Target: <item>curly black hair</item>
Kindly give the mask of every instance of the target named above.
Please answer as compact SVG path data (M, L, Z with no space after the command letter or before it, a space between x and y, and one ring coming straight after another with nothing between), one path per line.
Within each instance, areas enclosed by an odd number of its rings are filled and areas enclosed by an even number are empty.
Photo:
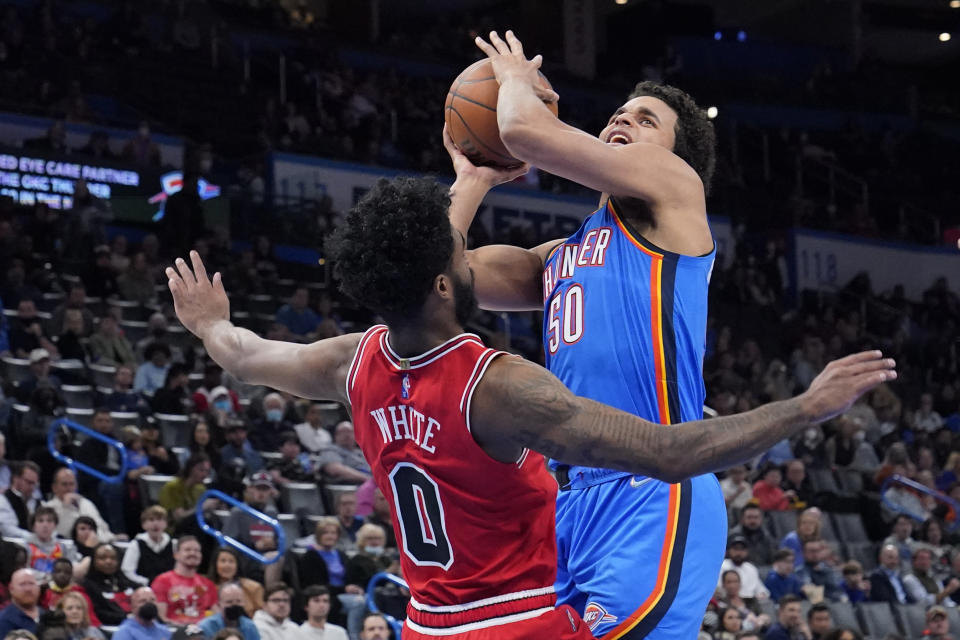
M453 254L453 246L448 210L450 205L449 188L430 178L397 177L391 180L382 179L361 198L326 243L327 254L334 263L334 276L339 279L342 292L390 321L402 320L416 314L423 305L432 288L435 278L448 268Z
M698 174L703 184L705 192L709 193L716 162L716 138L713 124L707 116L706 111L700 108L689 94L675 87L651 81L644 81L637 84L628 97L628 101L641 96L650 96L661 100L677 113L678 118L675 128L675 142L673 152L691 166Z

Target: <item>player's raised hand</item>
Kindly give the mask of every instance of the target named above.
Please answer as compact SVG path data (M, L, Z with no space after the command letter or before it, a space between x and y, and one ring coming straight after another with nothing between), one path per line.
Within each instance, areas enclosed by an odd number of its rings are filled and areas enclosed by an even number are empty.
M168 278L168 285L173 297L176 314L181 323L192 333L202 339L207 328L220 320L229 320L229 301L223 286L221 275L218 271L210 281L200 256L196 251L190 251L192 270L182 258L175 259L175 267L167 267L165 271Z
M450 156L458 180L465 178L477 180L488 188L511 181L527 173L530 169L530 165L525 163L517 167L507 168L492 166L477 166L465 155L458 149L449 133L448 127L445 123L442 134L444 146Z
M884 358L879 350L872 350L853 354L830 362L813 381L808 390L801 395L814 422L823 422L844 412L863 394L883 383L896 379L895 362L892 358Z
M532 87L538 98L547 103L553 103L558 101L559 95L554 91L541 86L538 80L540 68L542 64L542 56L538 54L531 59L525 57L522 44L509 29L505 34L506 40L502 39L495 30L490 33L488 42L478 35L475 39L475 43L488 57L491 61L497 82L501 85L508 80L515 79L527 83Z

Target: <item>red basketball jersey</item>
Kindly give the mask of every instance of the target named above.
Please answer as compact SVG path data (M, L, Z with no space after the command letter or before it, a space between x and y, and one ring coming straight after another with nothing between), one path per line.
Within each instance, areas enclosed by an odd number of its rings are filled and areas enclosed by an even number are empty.
M367 331L361 340L346 382L358 441L388 502L392 505L395 532L401 554L403 574L413 595L408 610L408 627L422 633L442 635L536 617L553 607L556 554L554 519L557 485L546 469L542 455L526 450L516 463L504 464L489 457L474 440L470 431L470 409L473 392L493 359L505 354L486 347L475 334L462 334L418 357L403 359L391 350L386 326L376 326Z

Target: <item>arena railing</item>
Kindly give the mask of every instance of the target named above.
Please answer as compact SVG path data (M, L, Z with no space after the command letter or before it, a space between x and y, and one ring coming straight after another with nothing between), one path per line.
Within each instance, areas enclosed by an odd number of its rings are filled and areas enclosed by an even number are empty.
M403 624L394 617L379 610L375 601L375 590L378 584L382 582L390 582L404 589L409 589L408 585L404 579L389 572L380 572L372 576L368 584L366 594L366 600L367 608L373 613L377 613L384 616L393 631L396 638L401 638L402 628Z
M230 546L252 559L265 565L276 563L282 556L282 551L286 546L286 537L283 527L278 520L218 490L212 489L202 494L197 502L196 518L201 530L217 539L218 543ZM277 539L277 552L273 557L269 557L250 547L232 537L225 534L206 522L202 506L208 499L218 499L236 508L250 516L270 526L275 532Z
M80 471L109 484L118 484L125 481L128 465L128 460L126 447L116 439L65 418L61 418L52 422L48 428L47 443L50 454L58 461L66 465L75 472ZM114 448L119 452L120 460L120 470L114 475L108 475L61 452L57 446L56 439L59 433L65 431L72 430L103 442Z
M928 496L952 509L953 513L960 516L960 503L946 495L899 474L894 474L883 483L880 492L883 505L892 511L904 514L920 522L924 521L929 517L921 513L916 513L903 505L893 501L888 496L888 492L895 484L904 487L910 490ZM956 517L952 522L945 525L948 531L954 531L960 528L960 517Z

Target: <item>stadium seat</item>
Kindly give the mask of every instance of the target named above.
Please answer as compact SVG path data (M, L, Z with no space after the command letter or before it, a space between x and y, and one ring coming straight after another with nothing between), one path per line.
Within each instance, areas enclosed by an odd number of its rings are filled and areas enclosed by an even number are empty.
M339 403L327 402L329 403L320 403L320 407L322 416L322 425L334 425L345 418L342 407Z
M178 324L171 324L168 329L168 336L172 344L180 348L185 352L194 348L195 345L199 344L195 337L182 326Z
M121 428L130 425L137 426L139 427L141 423L141 415L136 412L111 412L110 414L113 419L116 428Z
M77 408L67 407L65 411L65 417L69 420L87 427L91 427L94 410L91 408Z
M119 325L124 335L133 346L148 335L149 329L147 321L139 320L122 320Z
M920 604L914 604L910 605L895 605L894 609L898 616L902 627L908 637L918 639L923 637L923 632L926 627L925 605Z
M282 502L287 510L294 513L308 515L321 515L325 512L318 488L315 483L296 483L292 482L281 486L280 493Z
M275 281L273 288L276 292L277 298L284 299L289 298L295 292L297 284L295 280L291 279L279 279Z
M821 537L826 541L835 543L839 541L838 537L829 513L823 512L821 519Z
M143 321L147 320L146 314L150 312L138 302L129 300L110 299L107 303L111 311L118 311L121 324L128 321ZM129 335L126 337L132 342L134 342L133 338Z
M151 474L140 476L138 480L139 484L141 499L144 508L157 503L159 499L161 488L168 482L172 480L174 476Z
M354 492L358 489L359 485L327 484L324 487L327 498L327 505L331 513L335 512L336 503L339 495L345 493Z
M37 309L46 312L53 312L65 299L65 295L61 292L57 292L53 293L43 293L39 301L37 301Z
M93 314L95 318L99 318L102 314L103 308L103 299L99 297L86 296L84 303L85 307Z
M153 416L160 428L161 434L161 440L165 447L189 447L191 432L188 415L180 415L156 413Z
M832 472L830 469L824 469L810 468L805 471L811 482L811 485L815 491L819 492L840 493L840 489Z
M83 361L74 359L66 359L53 362L51 362L51 372L60 377L64 383L75 384L86 384L88 377L86 366Z
M268 451L258 451L259 454L263 459L265 463L276 462L280 461L282 458L282 454L278 452Z
M204 377L202 373L188 373L188 387L192 393L193 392L200 388L203 384Z
M189 459L190 453L189 449L185 447L171 447L171 452L176 455L180 465L182 467L186 462Z
M277 519L283 528L286 538L286 544L284 550L292 545L300 536L299 518L294 514L281 513L277 515Z
M833 519L840 538L843 542L850 543L864 543L869 541L859 513L836 513L830 515Z
M29 360L11 357L2 357L1 359L4 366L5 376L10 382L17 383L21 382L27 379L31 376Z
M270 295L261 295L255 294L247 297L247 309L250 313L255 315L260 314L265 314L274 316L280 304Z
M890 604L883 602L866 602L857 604L856 608L862 620L862 627L864 632L869 636L873 638L882 638L891 632L899 632L898 626L893 614Z
M104 387L112 389L114 385L114 376L116 372L116 367L111 365L90 364L89 368L92 378L93 384L98 387Z
M793 510L788 511L771 511L766 513L769 519L771 530L777 541L779 541L790 532L795 530L797 525L797 512Z
M68 407L88 409L94 407L94 396L93 387L89 385L75 385L63 384L61 388L61 392Z
M851 560L857 560L863 567L865 573L872 571L877 565L877 558L878 548L872 543L868 542L852 543L845 543L843 546L845 550L845 557Z
M848 602L829 602L828 604L835 627L847 627L860 631L861 625L855 613L852 605Z
M947 615L949 622L949 628L955 632L960 630L960 614L956 607L946 607Z
M249 312L238 310L231 310L231 318L233 323L238 326L248 329L253 330L254 326L253 318Z

